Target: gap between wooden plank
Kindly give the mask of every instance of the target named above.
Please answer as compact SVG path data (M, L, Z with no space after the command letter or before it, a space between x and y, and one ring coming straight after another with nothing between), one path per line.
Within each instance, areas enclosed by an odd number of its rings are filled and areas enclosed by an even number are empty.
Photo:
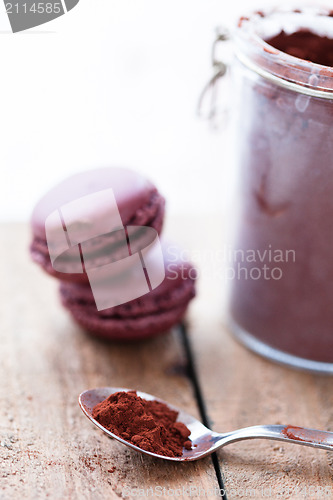
M188 366L188 375L193 387L194 394L200 414L202 422L206 427L210 428L210 423L204 398L201 389L198 377L196 371L196 365L194 356L186 326L184 323L180 323L178 328L183 345L187 360ZM223 500L227 500L227 497L217 455L215 452L211 456L219 487L222 493L221 497Z

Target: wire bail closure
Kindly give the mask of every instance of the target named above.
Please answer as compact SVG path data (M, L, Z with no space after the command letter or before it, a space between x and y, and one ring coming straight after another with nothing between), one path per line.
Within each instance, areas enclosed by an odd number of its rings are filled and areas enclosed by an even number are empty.
M216 36L212 46L211 57L211 61L214 72L213 75L203 89L199 97L197 108L197 113L199 117L208 119L209 121L213 122L217 113L217 82L227 73L227 64L217 58L217 48L221 42L229 41L230 37L229 31L224 27L216 27ZM202 110L205 99L209 94L211 95L208 115L205 116Z

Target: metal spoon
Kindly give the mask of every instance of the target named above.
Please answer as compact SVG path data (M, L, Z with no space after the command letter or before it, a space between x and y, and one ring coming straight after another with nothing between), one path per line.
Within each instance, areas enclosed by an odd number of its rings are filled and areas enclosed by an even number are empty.
M184 461L191 461L199 459L208 455L220 448L228 444L247 439L252 439L256 438L278 440L333 451L333 432L328 432L288 425L261 425L253 426L225 433L218 433L210 430L194 417L162 400L151 395L140 391L136 391L138 396L147 400L156 400L166 404L170 408L177 411L179 414L177 420L185 424L191 432L190 438L192 442L192 450L183 450L182 456L178 457L171 457L159 455L145 450L138 447L114 434L105 428L97 421L92 416L92 411L95 406L115 392L124 391L128 391L129 389L109 387L105 387L84 391L79 397L79 403L81 408L84 413L93 423L110 437L114 438L137 451L156 457L179 462Z

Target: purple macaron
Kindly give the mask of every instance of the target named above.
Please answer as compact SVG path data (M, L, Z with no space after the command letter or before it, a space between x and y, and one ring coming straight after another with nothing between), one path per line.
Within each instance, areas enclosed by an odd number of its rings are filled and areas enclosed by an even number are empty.
M165 277L161 284L147 294L126 303L99 311L97 310L92 292L89 286L77 283L62 282L60 288L60 294L63 305L69 311L76 322L86 330L95 336L110 340L135 340L154 336L166 332L183 318L189 303L195 295L196 270L190 263L181 259L180 249L175 245L163 243L162 246L164 259Z
M87 276L73 249L63 253L60 265L51 261L46 232L46 224L59 210L66 214L66 207L70 206L73 201L82 200L86 207L87 203L95 193L101 193L108 197L108 190L112 190L120 217L122 226L150 226L160 234L163 223L165 200L151 182L141 175L133 171L122 168L111 167L92 170L77 174L67 178L44 195L34 208L31 219L33 238L30 248L31 258L49 274L63 281L84 283L88 282ZM94 263L103 264L106 255L113 255L113 259L121 259L124 248L122 244L124 237L121 229L105 235L106 230L100 229L100 237L92 237L84 242L86 253ZM107 200L104 199L102 204L98 203L91 207L95 219L94 226L100 221L105 221L107 213L102 210ZM59 236L59 247L63 244Z

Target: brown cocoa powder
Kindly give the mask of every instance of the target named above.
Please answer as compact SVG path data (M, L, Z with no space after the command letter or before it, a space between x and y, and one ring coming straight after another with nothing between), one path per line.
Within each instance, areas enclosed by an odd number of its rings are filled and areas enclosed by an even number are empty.
M96 420L104 427L121 438L143 449L160 455L174 457L183 455L183 449L191 449L191 441L189 440L190 430L181 422L177 422L178 412L169 408L167 405L156 400L148 401L138 396L135 391L122 391L113 394L93 408L92 416Z

